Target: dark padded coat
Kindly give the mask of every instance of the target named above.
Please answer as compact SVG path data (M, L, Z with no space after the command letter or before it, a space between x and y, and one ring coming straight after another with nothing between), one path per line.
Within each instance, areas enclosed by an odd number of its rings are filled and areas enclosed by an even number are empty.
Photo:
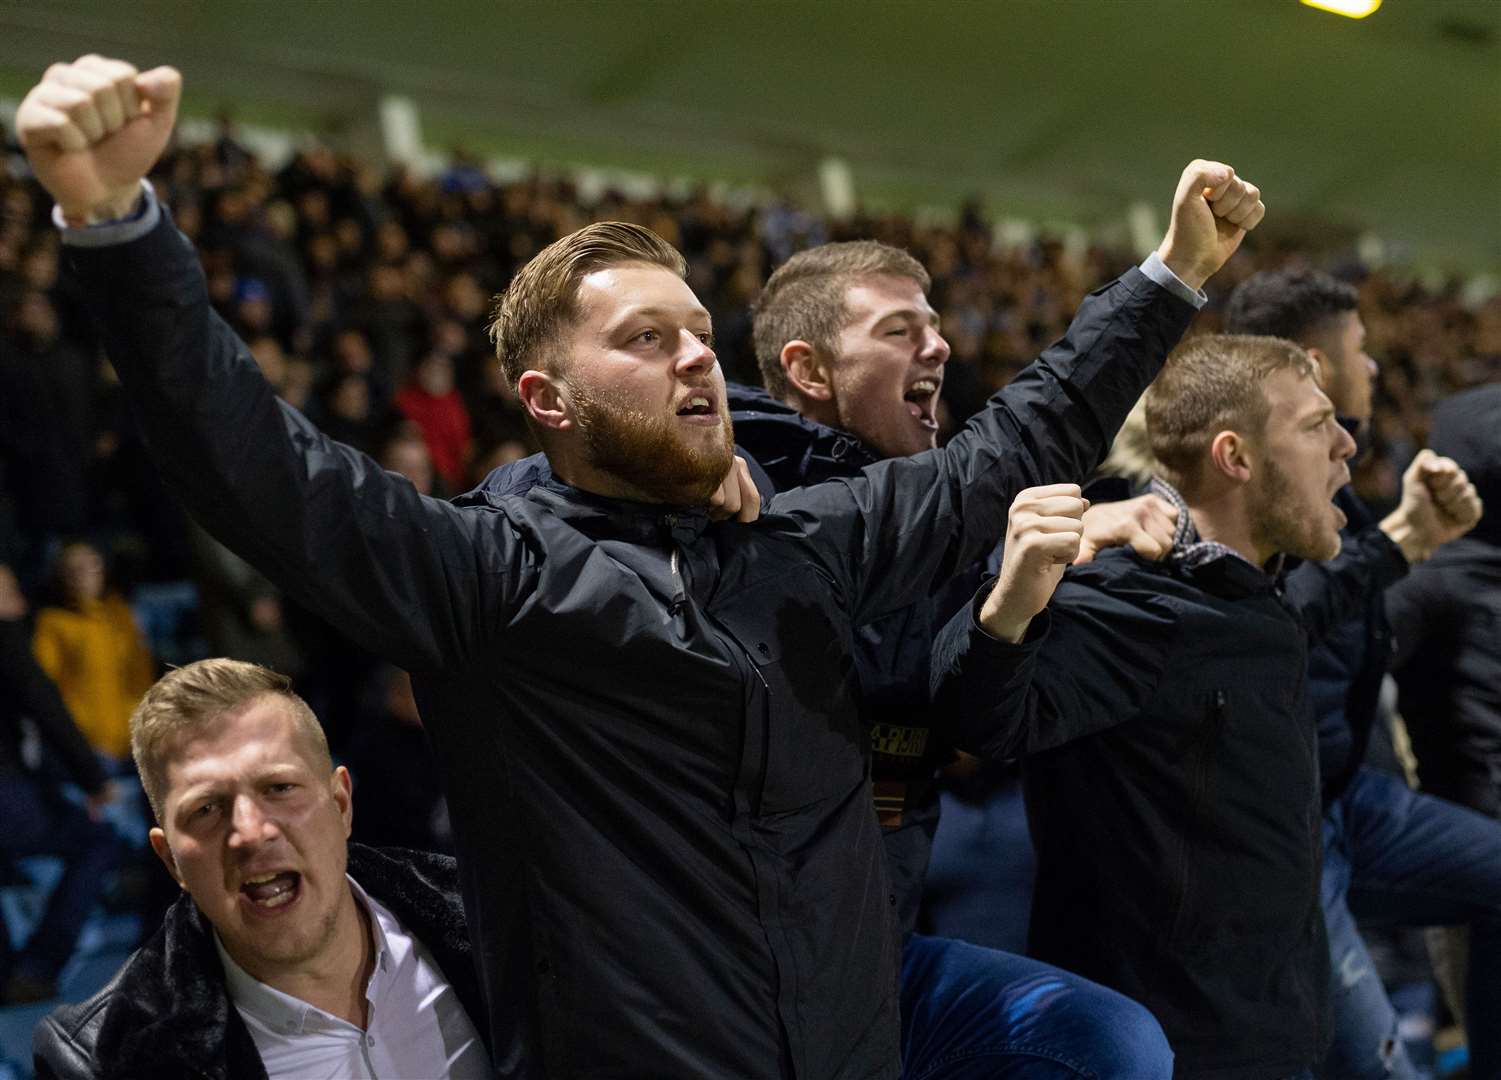
M365 457L327 439L272 394L243 345L212 312L192 246L167 222L127 245L67 252L101 319L108 350L162 473L204 526L288 593L373 650L411 671L450 806L498 1073L505 1077L894 1077L898 1071L895 917L867 780L868 739L854 695L852 629L925 596L933 582L984 555L1003 533L1010 498L1023 486L1087 475L1195 312L1135 269L1087 298L1068 336L1023 374L943 450L871 466L858 477L777 496L754 525L709 523L704 510L613 501L548 480L517 496L480 496L463 506L428 499Z
M110 982L87 1001L57 1009L39 1024L34 1034L34 1063L39 1080L138 1080L149 1077L201 1080L266 1080L267 1075L251 1035L229 997L210 925L186 894L169 909L161 927L126 963ZM451 857L395 849L379 850L350 844L348 873L375 899L387 907L428 950L483 1037L483 1009L460 898L456 864Z
M1315 732L1306 701L1307 639L1320 637L1369 595L1406 569L1399 550L1375 529L1358 537L1338 576L1294 608L1274 578L1230 553L1196 565L1148 562L1127 549L1112 549L1067 572L1042 621L1019 647L989 638L974 621L978 600L943 628L935 653L935 709L975 720L993 733L1013 729L1023 750L1036 741L1062 745L1027 758L1023 776L1038 859L1028 954L1116 989L1146 1006L1160 1022L1176 1054L1175 1077L1274 1080L1320 1061L1327 1032L1328 949L1318 894L1322 849Z

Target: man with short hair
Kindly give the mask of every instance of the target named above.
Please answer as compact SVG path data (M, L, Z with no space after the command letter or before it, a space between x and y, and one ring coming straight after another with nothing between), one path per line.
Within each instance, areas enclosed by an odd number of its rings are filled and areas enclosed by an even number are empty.
M1468 925L1468 984L1464 992L1474 1075L1501 1076L1501 824L1432 795L1411 791L1404 778L1363 765L1378 713L1378 698L1394 645L1385 610L1385 589L1371 589L1352 613L1309 652L1309 700L1318 723L1324 853L1321 889L1331 957L1332 1044L1323 1068L1330 1075L1355 1079L1418 1076L1404 1048L1396 1014L1356 924L1408 926ZM1344 426L1359 437L1370 424L1376 362L1367 354L1356 289L1318 270L1259 272L1240 284L1230 297L1224 316L1227 330L1289 338L1304 346L1320 368L1323 386ZM1294 600L1322 588L1340 570L1337 563L1300 565L1287 576L1287 589ZM1348 484L1334 498L1346 516L1346 536L1378 527L1370 510ZM1404 539L1400 520L1409 512L1412 489L1404 487L1404 503L1379 525L1395 538ZM1434 554L1434 545L1402 542L1406 564L1418 565ZM1420 643L1401 640L1404 652Z
M131 717L132 752L158 825L149 832L150 845L186 894L169 910L160 929L93 998L54 1012L35 1032L37 1073L54 1077L222 1076L230 1080L320 1075L481 1078L492 1075L489 1056L471 1019L482 1007L451 858L406 851L384 852L347 844L353 812L350 773L332 764L321 726L286 678L255 664L212 658L169 672L149 690Z
M779 496L759 522L747 469L736 461L708 313L683 281L681 256L648 230L618 222L592 225L552 245L523 267L500 300L491 332L556 475L515 495L479 491L457 505L433 501L320 433L274 397L234 336L210 311L194 252L140 180L165 144L181 89L178 73L91 57L52 69L17 113L36 174L57 200L69 265L103 322L109 352L166 477L204 525L293 596L410 672L445 784L499 1073L503 1075L895 1077L897 1068L895 897L888 888L866 775L868 739L858 713L849 652L853 628L922 597L935 579L992 548L1013 495L1035 477L1081 476L1100 459L1114 430L1195 311L1159 280L1195 291L1264 215L1258 192L1222 164L1193 162L1178 183L1170 230L1148 275L1135 269L1086 300L1071 331L941 451L870 467L856 479ZM909 303L928 310L914 282Z
M955 739L944 718L929 711L931 648L936 631L971 597L983 574L977 562L936 585L931 596L858 629L854 654L861 694L861 715L871 732L873 788L903 941L900 987L904 1076L925 1076L937 1062L949 1062L947 1075L989 1077L1002 1067L1029 1076L1169 1077L1173 1058L1158 1024L1145 1009L1115 992L1038 961L961 941L916 933L917 915L940 809L935 773L954 758ZM737 444L751 452L777 490L857 475L870 462L922 453L936 445L936 415L948 350L923 352L923 335L942 333L902 296L880 287L884 278L916 283L925 295L931 283L923 265L906 252L872 240L826 244L794 254L773 273L755 306L754 337L765 390L730 386ZM1165 553L1172 537L1173 519L1157 496L1092 508L1081 521L1091 549L1134 541L1138 549ZM958 747L973 753L1009 758L1013 747L983 738Z
M1176 1055L1175 1076L1254 1080L1310 1075L1325 1049L1328 950L1318 898L1319 824L1315 740L1305 703L1306 636L1316 637L1406 567L1401 547L1381 529L1360 534L1324 588L1294 604L1279 586L1283 559L1328 560L1340 551L1343 515L1329 500L1345 482L1354 444L1318 385L1313 360L1292 341L1251 336L1211 335L1192 339L1175 352L1146 396L1146 418L1160 477L1152 487L1180 507L1173 551L1159 564L1117 547L1063 574L1078 545L1079 493L1058 488L1012 519L1008 540L1053 552L1055 565L1041 587L1063 579L1043 616L1036 598L1019 606L1006 573L945 627L935 653L936 707L974 724L1051 732L1059 746L1026 760L1025 784L1038 861L1029 953L1113 987L1147 1006L1161 1022ZM1479 514L1473 488L1452 461L1409 472L1424 510L1405 515L1399 532L1415 546L1434 545L1467 529Z

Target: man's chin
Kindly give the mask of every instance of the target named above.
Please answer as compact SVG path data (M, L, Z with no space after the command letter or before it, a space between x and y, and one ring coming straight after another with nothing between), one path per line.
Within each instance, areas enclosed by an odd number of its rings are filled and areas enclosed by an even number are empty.
M1338 530L1332 530L1328 535L1308 536L1298 545L1298 550L1289 550L1287 553L1305 561L1326 562L1336 557L1342 549L1342 537Z

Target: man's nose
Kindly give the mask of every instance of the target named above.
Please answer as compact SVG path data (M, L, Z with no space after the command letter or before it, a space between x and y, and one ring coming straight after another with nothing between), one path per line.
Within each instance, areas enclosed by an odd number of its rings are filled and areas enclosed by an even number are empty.
M1338 433L1334 459L1338 461L1345 461L1355 454L1357 445L1350 433L1341 425L1335 425Z
M951 348L948 342L936 328L928 327L924 332L923 348L918 358L922 361L937 366L942 366L950 358Z
M250 795L240 795L234 799L231 810L231 826L228 843L232 847L244 847L255 846L275 837L278 832L275 822L264 810L257 799Z
M679 373L695 373L711 369L717 361L717 356L712 346L702 340L694 333L684 330L683 335L683 345L680 351L676 366Z

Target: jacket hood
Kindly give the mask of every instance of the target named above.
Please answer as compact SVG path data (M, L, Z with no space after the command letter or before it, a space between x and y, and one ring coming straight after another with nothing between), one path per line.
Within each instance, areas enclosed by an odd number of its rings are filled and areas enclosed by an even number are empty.
M1484 515L1471 535L1501 544L1501 384L1488 384L1454 395L1439 403L1434 410L1429 443L1435 452L1453 459L1465 470L1485 505Z
M804 418L794 408L773 398L762 389L735 384L726 384L737 444L745 448L765 470L778 491L818 483L831 478L848 477L883 457L851 434Z

